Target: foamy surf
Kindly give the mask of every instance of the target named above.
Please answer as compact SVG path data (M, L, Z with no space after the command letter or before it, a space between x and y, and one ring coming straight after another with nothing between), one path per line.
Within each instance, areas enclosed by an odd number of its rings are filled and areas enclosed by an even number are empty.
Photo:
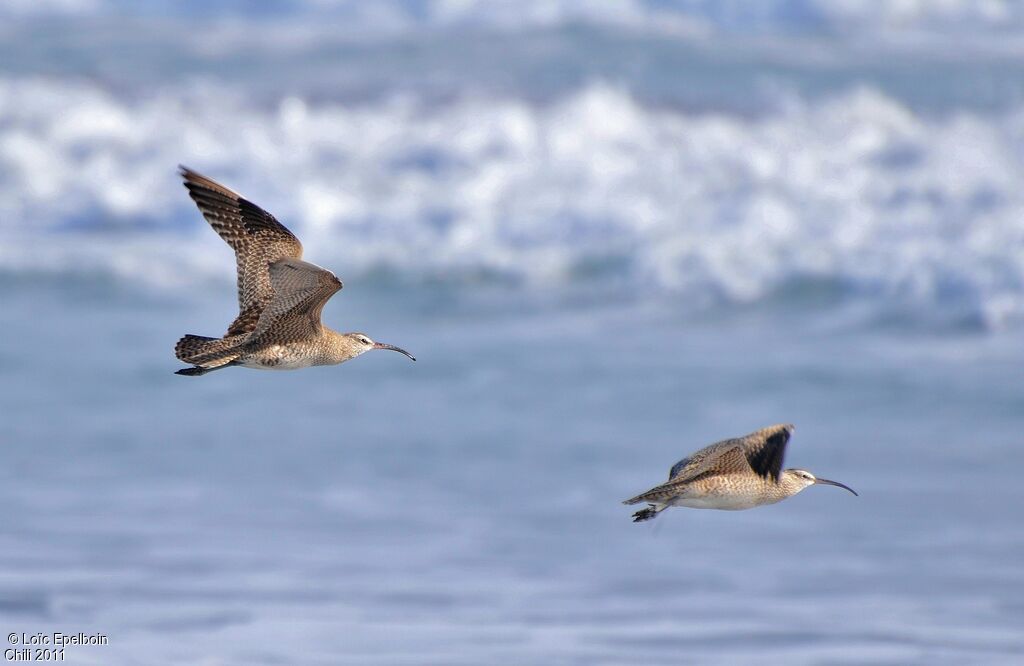
M1024 319L1024 200L1021 195L1024 108L987 116L923 117L875 90L862 88L814 102L795 97L761 116L689 113L647 107L616 86L594 82L549 104L476 97L433 106L402 98L358 106L288 97L262 105L240 90L215 86L170 86L147 95L121 96L94 84L44 79L0 80L0 270L96 273L169 285L188 282L190 271L173 267L193 254L212 272L230 280L231 265L215 268L217 239L207 231L177 182L173 166L181 161L211 174L258 202L296 230L320 261L349 274L384 268L414 279L496 275L529 289L590 281L608 281L695 302L753 303L805 282L827 284L865 300L929 313L953 309L994 328Z

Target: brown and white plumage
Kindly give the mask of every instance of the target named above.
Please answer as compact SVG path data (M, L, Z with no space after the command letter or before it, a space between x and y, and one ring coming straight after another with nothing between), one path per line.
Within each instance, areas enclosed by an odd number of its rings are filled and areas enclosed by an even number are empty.
M274 296L261 313L250 338L267 342L292 342L318 335L321 328L321 313L326 302L343 287L342 282L331 272L315 265L296 259L281 259L269 265L269 279Z
M814 484L835 485L856 493L845 485L825 479L820 479L805 470L795 469L782 470L786 447L794 428L790 423L766 427L745 436L721 441L706 447L679 461L671 469L668 481L625 501L626 505L646 502L651 506L634 514L635 522L653 518L665 508L677 506L731 510L740 510L780 501Z
M344 285L333 273L301 259L302 247L298 239L269 213L228 188L186 167L179 167L185 186L207 221L236 253L239 313L222 339L187 335L178 340L175 357L195 367L179 370L177 374L201 375L212 370L233 365L263 369L288 369L341 363L372 349L390 349L415 358L398 347L374 342L362 333L338 333L322 325L320 318L324 305Z
M179 170L189 194L211 226L234 251L236 256L239 315L229 327L226 337L253 331L261 313L274 295L269 273L269 264L282 259L301 259L303 251L300 241L268 212L220 184L182 165Z

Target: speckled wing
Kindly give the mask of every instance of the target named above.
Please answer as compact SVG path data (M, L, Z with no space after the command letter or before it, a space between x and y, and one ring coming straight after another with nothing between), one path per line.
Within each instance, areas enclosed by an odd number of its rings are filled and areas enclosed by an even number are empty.
M668 478L670 481L677 476L690 465L693 459L693 455L679 460L670 470Z
M767 427L745 436L715 443L678 462L670 471L669 481L689 481L700 475L713 471L717 473L748 473L751 469L761 476L777 479L781 471L786 448L793 426L786 424Z
M182 165L179 171L191 197L214 230L232 247L236 255L239 314L225 335L230 336L254 331L263 310L272 299L273 293L268 267L272 263L284 258L301 259L302 247L298 239L269 213L222 185Z
M786 448L794 427L792 424L780 424L764 428L742 438L743 451L749 465L758 475L773 480L778 481L783 466Z
M724 457L727 462L731 462L733 450L740 451L742 441L739 437L718 442L699 450L676 463L671 469L669 475L669 482L686 482L720 465Z
M344 285L332 272L310 263L295 259L281 259L270 265L268 270L273 292L273 298L261 314L250 340L271 343L287 343L319 335L321 328L320 316L325 303Z

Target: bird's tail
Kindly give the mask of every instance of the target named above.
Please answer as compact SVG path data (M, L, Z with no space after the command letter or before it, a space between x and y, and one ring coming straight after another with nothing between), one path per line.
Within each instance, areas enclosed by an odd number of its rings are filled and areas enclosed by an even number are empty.
M633 505L642 502L647 492L641 494L631 498L623 501L622 503L626 505Z
M229 363L229 364L224 365L213 368L207 368L196 366L180 369L174 372L176 375L189 376L201 376L213 371L228 367L233 364Z
M647 502L653 504L657 504L667 497L675 494L671 491L671 483L666 483L650 489L638 495L621 502L626 505L633 505L643 502Z
M213 338L194 335L185 335L177 343L175 347L175 355L179 360L207 370L217 368L232 362L240 355L238 347L245 336L234 336L223 338Z
M648 507L633 514L633 522L641 522L655 518L658 514L669 506L663 488L659 486L622 502L626 505L633 505L643 502L648 502Z

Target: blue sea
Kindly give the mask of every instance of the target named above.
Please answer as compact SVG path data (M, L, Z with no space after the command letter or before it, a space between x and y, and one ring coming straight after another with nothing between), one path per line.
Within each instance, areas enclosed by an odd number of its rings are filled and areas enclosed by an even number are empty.
M873 3L814 0L584 2L241 0L178 3L48 0L0 8L0 331L0 641L13 651L38 634L103 634L107 644L65 646L65 663L142 665L641 664L1020 664L1024 659L1024 108L1024 9L1016 2ZM174 171L179 162L214 177L271 211L303 240L307 259L334 270L346 284L323 311L326 324L407 348L418 360L374 352L342 366L281 373L232 369L200 378L175 377L174 341L184 333L219 335L236 314L233 255L196 211ZM784 421L796 424L786 462L858 490L814 487L783 503L740 513L675 509L636 525L620 501L663 481L673 463L701 446Z

